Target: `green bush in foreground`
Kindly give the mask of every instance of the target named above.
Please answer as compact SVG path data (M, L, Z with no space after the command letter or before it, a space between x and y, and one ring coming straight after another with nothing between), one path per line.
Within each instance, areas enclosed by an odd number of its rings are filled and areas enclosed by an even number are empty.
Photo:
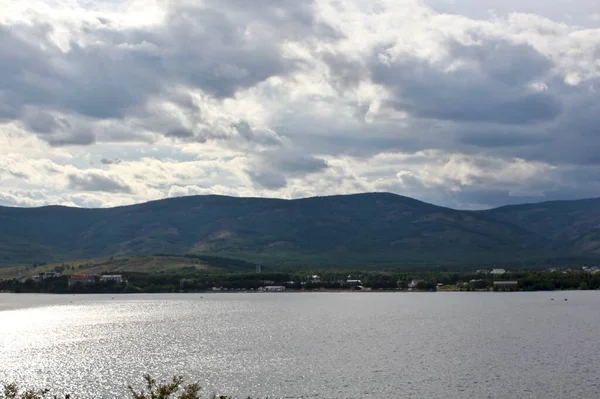
M184 379L180 376L174 376L170 382L159 382L149 375L145 375L144 378L146 385L145 390L137 391L132 385L128 386L132 399L201 399L200 392L202 387L197 383L184 384ZM3 384L3 390L0 394L0 399L56 399L63 398L52 394L49 389L37 390L22 390L15 384ZM211 399L233 399L228 396L218 396L214 394L208 397ZM76 399L66 394L63 399ZM253 399L249 397L246 399Z

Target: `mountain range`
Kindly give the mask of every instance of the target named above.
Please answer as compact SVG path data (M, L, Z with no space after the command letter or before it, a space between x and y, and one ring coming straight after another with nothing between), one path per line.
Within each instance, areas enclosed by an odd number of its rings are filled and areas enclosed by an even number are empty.
M272 267L285 266L338 267L391 267L396 266L431 267L435 265L522 265L570 261L580 262L600 259L600 199L549 202L504 207L482 211L461 211L433 205L410 198L388 193L368 193L289 200L260 198L241 198L211 195L171 198L123 207L92 209L51 206L35 208L0 207L0 265L11 265L64 261L75 259L162 254L199 254L242 259Z

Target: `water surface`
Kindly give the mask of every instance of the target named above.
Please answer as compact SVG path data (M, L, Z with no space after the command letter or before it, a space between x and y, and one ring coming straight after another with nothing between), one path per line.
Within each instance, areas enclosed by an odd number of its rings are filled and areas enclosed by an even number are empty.
M0 294L0 381L17 381L36 387L50 386L78 397L106 399L122 396L128 383L137 384L146 371L163 378L179 373L205 384L205 393L218 392L245 398L250 395L278 398L494 398L593 398L600 392L600 317L600 292L552 292L548 293L383 293L245 294L103 295L60 296Z

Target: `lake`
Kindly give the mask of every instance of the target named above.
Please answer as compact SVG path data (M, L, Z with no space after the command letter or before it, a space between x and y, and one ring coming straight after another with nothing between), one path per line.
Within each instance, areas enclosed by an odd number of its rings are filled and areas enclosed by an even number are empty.
M576 292L510 293L350 293L89 295L74 296L0 294L0 381L15 381L38 387L48 386L81 398L113 399L123 397L128 383L141 387L141 375L148 372L160 378L180 374L203 383L206 394L216 392L244 398L248 395L275 398L561 398L593 398L600 392L600 292Z

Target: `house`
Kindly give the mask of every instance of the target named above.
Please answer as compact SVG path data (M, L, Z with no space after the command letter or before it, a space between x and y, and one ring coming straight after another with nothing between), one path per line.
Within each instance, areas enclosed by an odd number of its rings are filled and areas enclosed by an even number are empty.
M75 285L79 283L80 284L87 284L96 282L97 278L97 276L93 275L70 275L68 279L68 286L70 287Z
M346 284L351 285L357 285L362 286L362 284L361 280L353 280L350 279L346 281Z
M285 291L285 286L268 286L264 287L265 292L281 292Z
M495 281L493 282L494 288L503 289L517 289L518 287L518 281Z
M28 277L23 277L21 271L19 271L19 281L24 282L28 280L36 281L36 282L44 280L51 278L57 278L61 277L61 274L57 272L53 271L47 272L42 272L32 276Z
M54 271L49 271L51 272L41 273L40 274L40 278L43 280L51 278L57 278L61 277L61 273Z
M121 275L103 275L100 277L100 281L104 283L113 282L118 283L116 284L123 283L127 283L129 279L125 276Z
M600 273L600 267L596 266L591 266L593 267L582 267L582 269L584 272L596 274L596 273Z
M320 283L321 281L321 277L317 275L312 275L311 278L311 282L316 283Z
M492 272L491 270L490 274L495 275L502 275L506 273L507 271L504 269L492 269Z

